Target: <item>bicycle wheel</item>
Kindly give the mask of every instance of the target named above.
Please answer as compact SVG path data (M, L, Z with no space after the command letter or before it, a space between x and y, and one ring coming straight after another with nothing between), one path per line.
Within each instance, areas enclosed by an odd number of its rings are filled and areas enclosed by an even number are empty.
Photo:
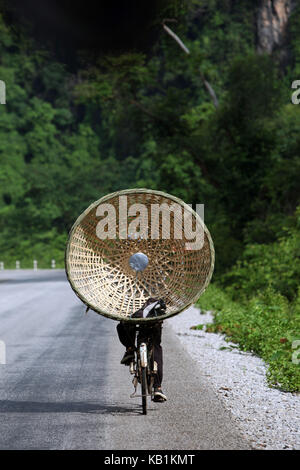
M147 413L147 369L146 367L142 367L141 381L142 397L142 402L143 414L146 415Z

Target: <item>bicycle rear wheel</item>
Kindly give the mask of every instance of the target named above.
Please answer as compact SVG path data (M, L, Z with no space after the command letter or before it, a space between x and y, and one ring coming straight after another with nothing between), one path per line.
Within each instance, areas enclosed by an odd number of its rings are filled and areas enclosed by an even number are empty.
M142 367L141 381L142 397L142 404L143 414L146 415L147 413L147 387L147 369L146 367Z

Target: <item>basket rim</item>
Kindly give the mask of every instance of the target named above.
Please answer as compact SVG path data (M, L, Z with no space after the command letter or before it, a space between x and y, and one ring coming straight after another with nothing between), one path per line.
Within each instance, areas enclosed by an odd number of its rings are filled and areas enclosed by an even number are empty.
M195 303L204 292L208 286L211 280L213 274L215 261L215 253L214 246L211 235L204 222L196 212L187 204L181 199L173 195L161 191L148 189L149 188L134 188L117 191L106 195L90 204L78 217L72 226L69 232L65 253L65 270L67 278L73 290L78 298L91 310L101 315L114 320L135 323L150 322L161 321L176 315L185 310ZM210 248L210 258L211 262L209 272L204 284L190 301L184 306L175 311L176 312L167 313L156 318L139 318L137 319L109 313L109 312L93 306L88 302L84 295L79 293L75 287L73 282L69 274L70 267L69 262L69 254L72 237L74 232L78 226L91 210L100 204L114 197L118 196L131 194L132 193L144 193L155 194L170 199L184 207L187 210L191 212L200 223L208 239Z

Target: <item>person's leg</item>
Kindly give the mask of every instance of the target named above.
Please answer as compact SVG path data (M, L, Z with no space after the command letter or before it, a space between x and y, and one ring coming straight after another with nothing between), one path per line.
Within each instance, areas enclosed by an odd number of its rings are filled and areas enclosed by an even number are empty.
M117 326L117 331L120 342L126 347L126 351L121 361L121 364L129 365L130 363L134 358L135 341L136 333L136 326L134 325L129 324L125 322L120 322Z
M167 397L162 391L161 385L163 378L163 350L161 345L162 329L162 322L156 324L153 330L153 360L157 362L158 370L155 376L154 381L154 401L162 402L166 401Z
M130 347L135 347L136 326L125 322L120 322L117 326L117 331L120 342L127 348Z
M163 352L161 344L162 330L162 322L158 322L150 325L143 325L143 327L140 326L140 328L137 343L138 341L138 345L145 341L147 343L149 338L153 346L153 360L156 361L158 370L154 378L154 401L159 402L166 401L167 398L165 394L162 392L161 385L163 377Z
M156 361L158 370L154 380L154 387L161 387L162 382L163 378L163 350L161 344L162 329L162 325L161 323L154 326L153 331L153 360Z

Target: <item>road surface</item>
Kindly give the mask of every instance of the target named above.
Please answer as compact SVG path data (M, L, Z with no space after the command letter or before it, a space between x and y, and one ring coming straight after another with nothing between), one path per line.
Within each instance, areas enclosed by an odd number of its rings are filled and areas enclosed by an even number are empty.
M138 449L160 450L231 449L248 449L249 445L240 434L229 413L225 410L196 363L187 354L166 321L163 330L164 360L164 388L169 400L163 404L150 402L148 416L142 416L140 399L132 399L128 396L133 392L128 368L119 364L124 351L116 336L116 322L90 311L86 316L84 306L71 290L63 271L0 271L0 341L4 341L6 346L6 365L0 364L0 449L103 449L107 450Z

